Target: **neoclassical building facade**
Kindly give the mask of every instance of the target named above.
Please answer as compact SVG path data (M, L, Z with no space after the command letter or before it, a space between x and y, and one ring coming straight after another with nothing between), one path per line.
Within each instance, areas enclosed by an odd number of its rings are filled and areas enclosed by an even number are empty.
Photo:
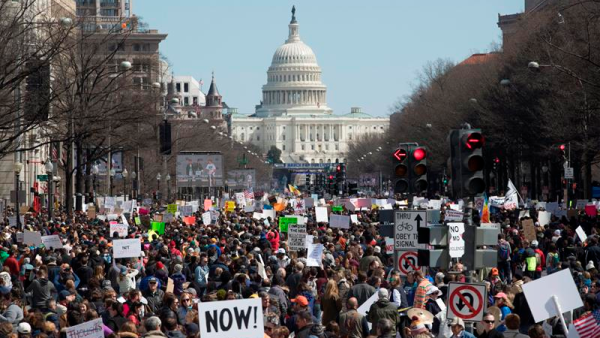
M252 115L240 115L235 108L229 109L231 124L231 133L234 139L241 142L251 143L260 147L266 153L273 145L282 151L281 159L287 163L322 163L345 162L349 144L368 133L384 133L389 128L389 118L374 117L365 113L358 107L353 107L349 113L342 115L334 115L332 109L327 106L327 89L321 80L322 73L313 50L301 40L299 34L299 27L294 11L289 27L289 38L274 53L271 65L267 72L267 82L262 88L262 100Z

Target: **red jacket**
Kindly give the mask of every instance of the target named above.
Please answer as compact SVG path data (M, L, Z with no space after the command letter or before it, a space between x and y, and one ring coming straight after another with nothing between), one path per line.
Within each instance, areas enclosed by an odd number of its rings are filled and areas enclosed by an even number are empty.
M536 271L539 272L541 272L544 266L545 268L546 264L546 261L544 253L538 248L534 249L535 253L539 254L541 259L541 265L539 265L536 267Z
M15 276L19 276L20 272L20 267L19 263L14 256L10 256L12 257L7 258L5 262L4 261L4 266L5 266L9 267L11 275Z
M270 242L272 250L276 252L279 248L279 243L280 237L278 232L273 230L272 230L268 232L267 236L266 236L268 241Z

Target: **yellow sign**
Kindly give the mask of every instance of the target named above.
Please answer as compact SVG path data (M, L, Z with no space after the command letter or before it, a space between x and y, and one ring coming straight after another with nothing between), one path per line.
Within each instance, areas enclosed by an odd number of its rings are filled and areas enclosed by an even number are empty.
M235 208L235 202L233 201L226 201L226 211L229 212L233 212Z
M177 204L168 204L167 208L167 212L173 214L174 216L177 211Z

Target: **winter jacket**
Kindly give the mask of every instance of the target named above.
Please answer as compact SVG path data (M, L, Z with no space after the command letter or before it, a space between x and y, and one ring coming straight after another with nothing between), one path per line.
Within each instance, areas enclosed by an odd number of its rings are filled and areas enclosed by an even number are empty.
M177 296L181 295L183 291L183 285L186 281L186 276L182 273L176 273L171 276L171 278L173 281L174 285L174 289L173 293Z
M22 321L24 317L22 308L13 303L14 304L10 304L6 311L1 315L0 316L0 323L8 322L12 324L14 329L16 329L19 323Z
M157 289L153 294L149 289L142 293L144 299L145 297L148 302L148 306L152 314L157 314L162 305L162 301L164 296L164 291Z
M359 307L375 293L376 289L372 286L366 283L361 283L355 285L351 287L347 294L346 299L349 299L353 297L357 298L358 305Z
M146 338L167 338L167 337L164 333L159 330L152 330L154 331L149 331L141 337Z
M52 298L52 294L56 294L57 291L53 283L49 282L45 277L41 279L35 279L26 290L27 293L32 292L32 308L37 309L45 308L48 300Z
M380 299L372 304L367 315L367 319L372 325L371 334L377 334L377 323L382 319L389 319L393 324L393 336L395 336L396 329L396 325L398 321L398 308L395 304L390 302L389 299Z
M186 338L186 337L182 332L178 330L173 330L175 331L168 331L166 334L168 338Z
M354 308L340 315L339 323L340 331L340 336L350 338L362 338L367 336L369 332L368 322L366 317L359 313Z

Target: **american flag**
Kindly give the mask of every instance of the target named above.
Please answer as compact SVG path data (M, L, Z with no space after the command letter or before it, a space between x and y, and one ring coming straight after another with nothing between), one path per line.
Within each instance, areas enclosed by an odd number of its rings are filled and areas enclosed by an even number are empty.
M600 337L600 308L578 319L573 322L575 328L581 338L593 338Z
M244 196L246 200L254 199L254 194L253 189L252 187L248 188L250 189L244 190Z

